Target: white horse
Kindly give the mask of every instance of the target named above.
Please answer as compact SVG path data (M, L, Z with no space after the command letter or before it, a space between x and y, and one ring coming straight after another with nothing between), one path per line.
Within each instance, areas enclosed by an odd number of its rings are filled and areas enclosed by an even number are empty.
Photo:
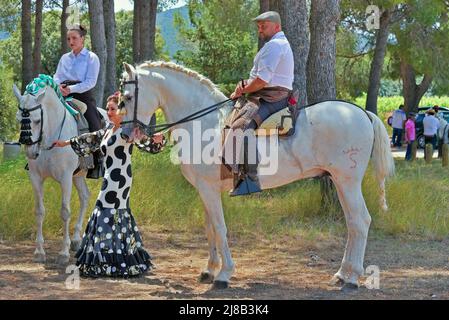
M341 266L333 279L334 283L343 284L343 288L357 288L359 276L363 275L364 269L363 263L367 237L371 219L363 197L361 184L370 158L374 159L373 164L381 191L380 199L382 209L387 210L385 195L385 178L394 174L394 161L390 150L388 134L381 120L373 114L365 111L352 104L340 101L326 101L302 110L296 123L296 133L291 137L279 140L278 150L279 164L277 172L273 175L259 175L262 189L279 187L297 180L329 174L336 187L339 199L345 215L348 232L348 238ZM124 64L124 107L127 112L123 122L138 120L146 124L157 108L161 107L169 123L175 122L193 113L227 98L206 78L193 71L172 63L161 62L143 63L136 69L128 64ZM220 180L220 160L211 165L204 163L197 164L181 163L181 169L184 176L198 191L205 210L206 231L210 254L206 270L201 273L200 280L204 282L213 282L215 288L226 288L235 268L227 242L227 230L223 214L221 192L230 190L233 186L232 179ZM199 119L202 131L209 129L214 130L220 141L223 123L233 106L227 106L219 111L213 112ZM186 131L195 136L192 121L175 126ZM190 155L202 151L201 146L191 144ZM134 116L136 85L139 89L138 94L137 112ZM124 130L132 137L135 127Z
M62 193L62 204L60 214L64 224L62 248L56 262L62 265L67 264L70 257L69 248L76 251L81 243L81 230L90 195L85 179L86 172L82 171L75 176L72 175L79 165L79 158L71 148L50 148L53 142L59 139L70 139L78 134L76 121L64 106L53 89L49 86L42 88L34 95L26 93L22 96L15 84L13 89L21 108L16 114L17 121L22 122L24 119L22 110L32 110L26 118L31 128L31 141L36 143L29 145L25 145L29 168L28 174L33 188L35 199L35 210L37 225L36 248L34 254L34 260L42 264L47 260L44 248L43 225L45 210L43 201L44 193L43 183L46 178L52 178L60 184ZM72 240L70 238L69 228L71 211L70 206L72 187L72 181L78 192L80 204L79 214Z

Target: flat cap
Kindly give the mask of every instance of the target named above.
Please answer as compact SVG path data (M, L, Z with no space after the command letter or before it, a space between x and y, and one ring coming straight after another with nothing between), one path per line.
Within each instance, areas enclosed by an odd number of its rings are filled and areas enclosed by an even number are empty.
M281 19L279 13L274 11L270 11L263 13L252 20L256 22L263 21L270 21L276 23L281 24Z

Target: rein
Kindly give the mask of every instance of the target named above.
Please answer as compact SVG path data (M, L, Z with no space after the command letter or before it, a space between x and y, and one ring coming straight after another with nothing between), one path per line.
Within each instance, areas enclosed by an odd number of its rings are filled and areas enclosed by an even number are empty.
M198 119L207 115L222 108L224 104L232 100L233 99L228 99L215 104L198 111L183 118L175 122L156 125L147 125L137 119L138 99L138 93L139 91L137 74L134 80L126 81L122 80L120 86L121 97L124 97L123 90L124 85L129 84L135 85L134 96L134 105L133 120L127 121L123 121L120 125L129 124L137 124L149 134L153 135L153 134L161 132L171 128L177 125L189 122ZM119 108L120 110L124 108L124 99L119 104Z

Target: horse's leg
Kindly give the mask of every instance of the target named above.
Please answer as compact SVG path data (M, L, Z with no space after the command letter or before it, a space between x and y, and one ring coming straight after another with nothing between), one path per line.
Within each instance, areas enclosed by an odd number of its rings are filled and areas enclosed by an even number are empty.
M220 266L220 260L218 254L216 243L216 236L215 231L213 225L211 221L210 214L204 204L205 216L205 226L206 232L209 248L209 258L207 268L206 270L202 272L199 278L199 282L204 283L212 283L216 274L217 274Z
M215 232L215 244L221 257L222 263L222 268L214 280L214 287L219 288L226 288L235 269L235 265L232 259L227 240L227 230L224 218L220 190L214 190L210 185L206 185L201 188L198 188L199 193L202 200L208 216L212 225L211 227ZM211 269L213 271L218 260L215 256L214 258L213 246L209 246L212 253L209 261Z
M70 216L71 214L70 209L70 205L72 186L72 178L71 173L70 175L66 175L60 180L62 197L62 202L60 215L64 225L63 230L63 237L62 248L58 255L58 259L57 263L61 265L65 265L69 262L70 256L69 250L71 241L70 240L70 233L69 229L70 223Z
M348 232L348 236L344 255L340 269L334 276L334 281L339 280L345 283L345 288L358 288L358 278L364 274L364 270L363 263L369 228L371 222L371 218L366 206L361 189L361 182L345 181L338 181L338 179L333 179L336 187L340 202L344 211Z
M40 263L44 263L46 260L46 255L44 249L43 224L44 219L45 215L45 209L43 201L43 179L39 175L30 173L30 178L32 186L34 192L35 202L35 211L37 227L36 244L36 248L34 254L34 261Z
M70 247L72 251L77 251L79 248L82 240L81 235L82 227L85 215L88 205L90 194L85 178L81 176L77 177L73 177L73 181L78 192L80 207L78 219L74 229L74 232Z

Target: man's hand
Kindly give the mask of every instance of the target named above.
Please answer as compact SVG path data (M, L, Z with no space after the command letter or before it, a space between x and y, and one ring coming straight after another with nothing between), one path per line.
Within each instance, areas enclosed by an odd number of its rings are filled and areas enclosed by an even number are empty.
M237 90L233 92L230 97L233 100L235 100L239 98L243 95L242 91L239 91Z
M242 84L242 82L239 82L236 87L234 92L231 94L230 98L234 100L239 98L240 97L244 94L243 90L244 88ZM247 83L247 80L244 80L244 84L246 87Z
M258 77L247 82L245 79L245 85L244 89L242 85L240 82L237 86L234 92L230 97L232 99L236 99L243 95L245 93L251 93L256 92L262 89L267 86L268 83Z

